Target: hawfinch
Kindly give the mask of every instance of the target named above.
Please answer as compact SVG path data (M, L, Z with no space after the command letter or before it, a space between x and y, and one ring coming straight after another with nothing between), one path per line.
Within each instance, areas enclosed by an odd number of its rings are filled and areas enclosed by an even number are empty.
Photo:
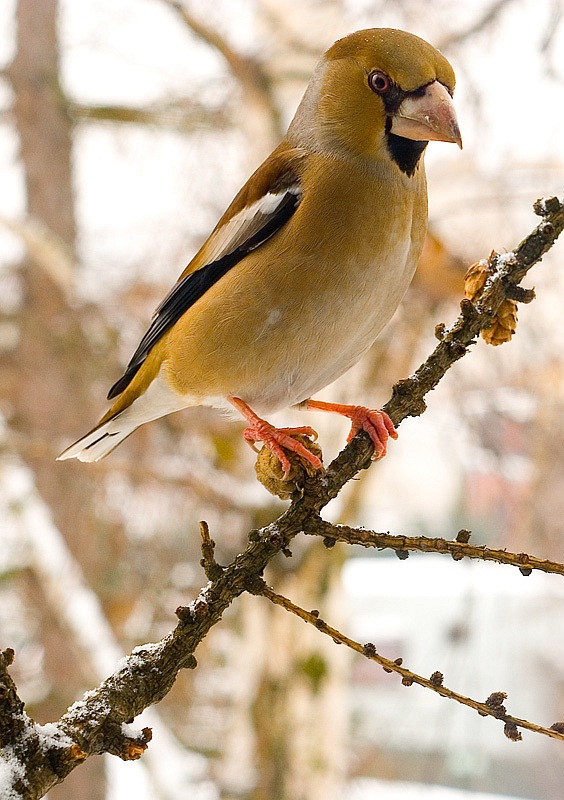
M248 180L160 305L123 375L108 392L114 404L93 429L58 457L99 461L142 424L192 405L235 408L249 423L243 436L251 443L261 442L277 455L286 474L291 466L286 451L295 451L318 469L322 462L293 437L298 433L315 434L310 427L278 429L260 416L291 406L336 412L352 419L350 438L362 428L372 437L376 457L384 456L388 437L397 435L389 417L382 411L317 401L311 396L338 378L361 358L393 315L412 278L423 245L427 220L427 194L423 155L429 139L462 145L452 98L456 78L447 59L431 45L414 35L395 29L367 29L341 38L322 56L284 139Z

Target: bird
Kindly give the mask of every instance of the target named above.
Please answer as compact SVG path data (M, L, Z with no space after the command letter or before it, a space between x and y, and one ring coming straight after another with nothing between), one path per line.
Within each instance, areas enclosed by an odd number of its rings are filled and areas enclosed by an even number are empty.
M287 477L291 466L287 451L296 453L319 471L323 462L304 445L299 435L316 436L312 427L278 428L264 417L287 407L340 413L352 421L348 440L363 429L373 441L375 459L385 455L389 437L397 438L395 427L385 411L316 400L312 396L341 376L363 356L392 317L412 279L424 241L427 224L427 191L423 155L430 140L463 145L453 101L455 74L449 62L435 47L412 33L389 28L358 30L336 41L321 57L284 138L241 188L209 236L162 301L123 374L107 394L114 403L91 431L62 452L58 458L95 462L107 455L139 426L180 409L203 405L238 412L248 422L243 438L255 448L260 442L276 455Z

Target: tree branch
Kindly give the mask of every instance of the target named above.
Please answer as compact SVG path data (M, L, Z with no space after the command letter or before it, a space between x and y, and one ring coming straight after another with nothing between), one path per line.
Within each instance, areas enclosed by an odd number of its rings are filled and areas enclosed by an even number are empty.
M275 133L280 139L283 133L281 125L281 116L272 91L272 81L268 73L256 59L237 52L217 30L207 25L190 12L188 8L179 0L163 0L163 2L176 12L184 23L195 35L214 49L221 55L227 64L233 76L237 81L246 95L248 101L265 109L272 121Z
M392 396L383 408L397 427L407 416L418 416L426 410L425 397L439 382L450 368L467 353L480 331L489 327L503 301L507 299L514 299L518 285L529 271L546 253L553 245L564 228L564 204L556 196L548 199L538 200L534 205L535 214L544 217L540 224L512 251L502 254L492 253L489 259L490 276L474 302L461 300L461 314L449 330L437 325L436 334L440 341L436 348L412 376L399 382L393 387ZM320 499L323 505L338 494L343 485L360 471L368 467L374 451L372 443L367 434L359 432L330 465L323 479Z
M72 118L81 121L94 121L130 124L150 125L182 131L193 131L205 127L209 128L224 129L231 127L232 123L224 108L210 108L186 98L167 103L159 103L142 108L122 105L87 105L69 101L67 105L68 112Z
M366 435L360 432L328 467L326 473L300 477L294 484L291 506L274 522L249 534L247 548L224 568L214 561L213 544L206 526L202 526L203 564L210 580L190 606L177 609L178 625L158 643L140 646L120 662L115 672L71 707L58 722L49 726L49 734L26 716L7 672L12 655L3 658L0 673L11 701L7 708L9 736L1 754L22 768L13 785L25 775L25 790L19 793L28 800L41 797L49 787L60 781L87 756L109 752L126 760L139 757L151 736L147 729L133 736L124 725L168 693L181 669L196 667L195 650L232 602L244 592L267 594L261 576L268 563L279 553L289 556L292 540L303 531L310 532L319 524L318 514L350 478L369 465L374 448ZM464 356L480 331L489 326L503 300L520 294L515 289L531 267L549 250L564 227L564 206L556 197L535 203L535 212L543 217L541 224L510 253L489 257L490 276L474 302L462 301L460 317L448 331L440 330L440 344L412 376L396 385L385 408L397 426L406 417L420 415L425 409L424 396L433 389L454 363ZM300 616L311 614L311 622L337 641L341 641L400 675L406 684L415 682L505 722L505 731L509 738L519 738L519 726L556 738L563 738L564 726L558 722L552 730L509 716L503 706L504 694L497 691L483 704L446 689L438 672L428 679L415 675L398 664L378 657L374 646L356 644L317 618L313 612L305 612L292 605L287 608ZM538 565L528 557L525 569ZM326 529L326 535L335 539L335 530Z

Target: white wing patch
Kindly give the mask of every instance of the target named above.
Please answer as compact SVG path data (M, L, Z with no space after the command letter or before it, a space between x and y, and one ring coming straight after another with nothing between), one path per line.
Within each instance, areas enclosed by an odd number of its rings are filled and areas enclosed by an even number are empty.
M296 183L275 193L269 192L249 206L242 210L211 235L204 252L204 258L207 263L215 261L236 249L261 230L270 217L275 214L281 203L288 193L295 195L299 199L301 195L301 187Z

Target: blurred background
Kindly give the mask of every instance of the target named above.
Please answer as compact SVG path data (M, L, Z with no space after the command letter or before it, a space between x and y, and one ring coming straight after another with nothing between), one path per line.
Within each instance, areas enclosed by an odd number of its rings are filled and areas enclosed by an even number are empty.
M455 320L465 268L475 260L516 245L537 223L530 205L540 196L562 195L564 180L564 0L179 0L3 0L0 9L0 641L17 650L13 673L32 717L49 722L112 671L118 658L139 643L158 639L175 625L174 608L193 599L206 582L199 561L198 520L208 520L220 563L237 554L249 530L273 519L285 507L255 482L252 451L241 442L241 426L205 408L183 412L142 428L105 461L91 465L53 460L63 447L90 428L106 408L104 397L130 356L156 307L241 185L284 133L319 55L337 38L360 27L397 26L427 38L451 60L459 79L455 99L465 150L432 142L427 151L431 229L415 282L393 321L363 363L325 392L324 398L377 405L434 347L434 326ZM114 758L91 758L48 796L55 800L175 800L459 799L503 795L551 800L564 796L563 743L526 733L518 745L505 738L500 724L382 672L258 597L242 597L198 649L198 669L183 673L169 696L146 717L155 737L141 763L123 764ZM332 520L396 533L454 538L460 526L473 530L473 542L564 561L564 360L562 315L564 245L559 242L530 275L539 299L522 309L515 341L495 349L480 342L431 395L423 418L405 421L387 459L349 485L326 512ZM268 569L268 582L306 608L318 608L327 621L425 676L440 669L449 687L482 700L497 689L509 692L509 713L547 725L564 717L564 589L560 578L435 556L398 558L339 545L328 552L317 542L295 541L292 560L280 558ZM346 421L310 414L329 460L344 444Z

